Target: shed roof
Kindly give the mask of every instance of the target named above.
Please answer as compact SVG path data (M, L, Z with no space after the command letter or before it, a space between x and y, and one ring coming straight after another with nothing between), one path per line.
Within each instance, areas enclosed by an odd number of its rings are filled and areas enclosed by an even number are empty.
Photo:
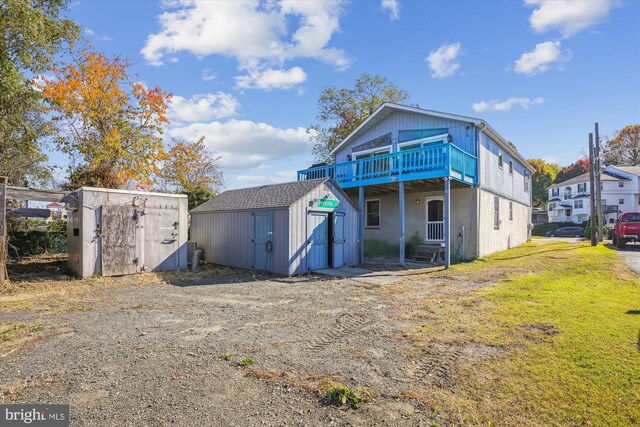
M191 210L192 213L203 212L228 211L258 209L280 208L289 207L314 189L318 186L329 181L329 177L311 180L298 181L232 190L225 191L210 200ZM339 186L335 186L339 190Z

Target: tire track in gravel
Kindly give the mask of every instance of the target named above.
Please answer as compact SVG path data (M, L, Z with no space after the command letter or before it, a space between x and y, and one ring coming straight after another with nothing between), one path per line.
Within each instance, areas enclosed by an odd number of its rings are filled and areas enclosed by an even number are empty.
M462 348L458 346L440 343L431 343L423 352L420 356L420 360L414 362L409 376L419 382L430 382L442 388L449 388L455 386L455 378L454 374L455 368L455 364L462 355Z
M343 314L336 322L334 327L326 334L317 340L311 341L311 342L308 348L312 351L317 352L342 340L348 336L357 332L367 326L373 323L373 321L363 316L358 316L350 314Z

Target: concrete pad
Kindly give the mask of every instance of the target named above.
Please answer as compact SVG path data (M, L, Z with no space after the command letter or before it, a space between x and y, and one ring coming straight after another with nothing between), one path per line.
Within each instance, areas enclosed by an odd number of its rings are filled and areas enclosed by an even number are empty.
M370 270L360 268L348 267L342 267L338 268L331 268L314 271L318 273L334 277L345 278L350 278L356 281L372 284L381 284L379 285L394 283L403 279L398 272L386 271L380 271L374 272Z

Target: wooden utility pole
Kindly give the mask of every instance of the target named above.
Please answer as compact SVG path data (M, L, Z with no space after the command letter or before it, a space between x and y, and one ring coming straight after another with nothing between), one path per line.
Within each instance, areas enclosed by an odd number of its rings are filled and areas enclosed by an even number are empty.
M595 217L596 211L595 201L596 195L595 182L594 159L594 154L593 133L589 133L589 167L590 189L591 189L589 198L590 200L590 230L591 246L597 246L596 225Z
M4 286L7 276L6 263L8 247L6 224L6 197L7 177L0 177L0 286Z
M596 167L595 184L597 191L596 206L597 204L597 217L598 225L597 229L598 233L598 238L599 242L603 242L604 237L603 234L604 233L603 226L604 221L603 214L602 198L601 169L601 156L599 136L599 127L598 123L595 123L595 157Z

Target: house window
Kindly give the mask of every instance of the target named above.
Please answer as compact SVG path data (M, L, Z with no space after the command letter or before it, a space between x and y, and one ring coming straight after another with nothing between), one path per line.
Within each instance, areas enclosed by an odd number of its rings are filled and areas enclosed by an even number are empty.
M550 211L554 210L556 206L556 203L552 202L553 203L549 203L549 209L548 207L549 211Z
M509 219L512 220L513 220L513 202L510 201L509 204Z
M496 196L494 198L494 229L499 229L500 223L500 198Z
M621 198L619 200L619 205L623 205L624 204L624 200L625 199Z
M572 195L572 191L571 187L566 187L564 190L564 200L571 199Z
M524 180L524 191L527 193L529 193L529 177L528 173L525 173Z
M618 186L622 188L623 186L624 188L624 183L623 181L619 181L618 184Z
M513 161L510 160L509 163L509 174L512 175L513 175Z
M366 228L380 228L380 200L367 200L366 203Z
M559 188L553 188L552 191L552 196L558 196L559 198Z
M498 156L498 165L500 169L503 169L503 156L504 155L500 154Z
M578 184L578 193L582 193L586 192L586 183L581 183L583 184Z
M579 200L574 200L574 208L577 209L582 209L583 207L583 200L581 199Z

